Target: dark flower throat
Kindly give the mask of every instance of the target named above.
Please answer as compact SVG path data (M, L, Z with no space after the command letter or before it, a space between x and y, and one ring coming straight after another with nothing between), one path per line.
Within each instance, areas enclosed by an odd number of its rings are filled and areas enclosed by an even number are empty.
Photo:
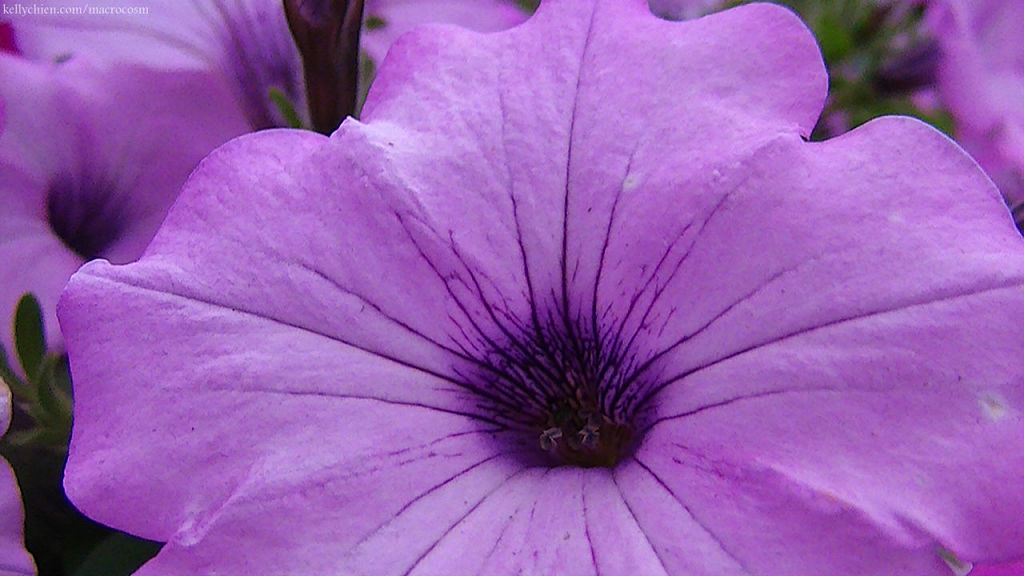
M103 256L106 251L122 234L125 226L121 208L114 200L111 187L100 182L92 181L81 182L70 178L59 178L50 185L46 200L46 217L52 231L71 250L86 261Z
M621 342L617 334L601 332L594 323L577 319L568 321L552 318L541 326L534 326L486 356L486 372L482 377L490 382L479 390L496 417L524 431L524 441L537 447L551 464L584 467L612 467L631 454L637 440L633 413L637 403L636 358L628 343Z

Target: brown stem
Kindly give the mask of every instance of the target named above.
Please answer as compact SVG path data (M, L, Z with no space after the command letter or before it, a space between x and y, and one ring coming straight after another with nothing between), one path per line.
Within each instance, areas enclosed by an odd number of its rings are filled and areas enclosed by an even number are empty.
M324 134L331 134L341 123L345 117L353 114L356 106L359 63L359 42L364 0L282 0L290 30L302 57L307 99L313 129Z

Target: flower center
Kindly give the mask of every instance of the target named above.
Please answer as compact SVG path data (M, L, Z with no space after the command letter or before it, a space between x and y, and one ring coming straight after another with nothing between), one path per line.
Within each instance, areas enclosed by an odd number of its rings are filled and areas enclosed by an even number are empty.
M593 323L584 321L565 322L554 319L541 326L528 329L486 355L486 371L478 391L497 418L523 431L524 442L533 445L552 466L566 465L582 467L614 467L631 453L637 442L634 409L641 385L636 380L636 355L616 335L601 332Z
M607 467L612 468L631 450L633 432L628 424L613 421L606 415L593 408L578 408L571 405L567 405L560 409L549 412L549 421L552 425L539 433L539 442L541 449L550 455L556 463L588 468L593 467Z
M52 231L72 251L85 260L90 260L101 256L121 235L125 227L122 211L117 202L113 200L110 187L101 183L89 181L83 182L70 178L62 177L54 181L49 188L46 200L46 217Z

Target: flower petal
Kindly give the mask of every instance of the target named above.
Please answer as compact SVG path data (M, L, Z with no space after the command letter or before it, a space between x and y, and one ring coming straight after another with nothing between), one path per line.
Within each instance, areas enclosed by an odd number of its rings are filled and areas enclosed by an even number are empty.
M63 347L56 316L56 305L60 294L68 279L82 263L82 259L70 251L56 236L42 217L45 212L44 186L14 167L0 163L0 211L4 216L0 220L0 307L0 341L10 360L14 360L13 321L16 305L24 293L31 292L38 298L43 312L43 320L49 344L57 349Z
M832 324L986 290L1018 285L1024 277L1022 246L1007 211L988 180L957 147L926 125L907 118L884 118L829 142L811 144L789 137L770 144L721 178L718 201L691 229L677 269L658 277L659 294L640 337L654 353L645 377L672 387L690 372L790 336ZM708 397L689 395L697 404L710 404L728 391L716 390Z
M417 498L346 554L347 540L365 520L356 503L345 515L336 513L336 502L380 502L360 489L353 493L350 478L361 476L358 470L338 480L334 471L319 485L302 490L302 503L297 506L294 487L287 492L234 495L231 509L215 519L204 541L194 546L177 539L139 574L181 573L228 566L232 570L268 568L283 572L299 570L421 575L451 572L497 575L536 574L596 575L635 570L654 575L667 573L635 525L608 471L570 469L532 469L514 472L504 465L489 465L489 471L481 465ZM417 470L402 470L396 478L374 471L375 479L389 479L383 488L405 494L411 485L420 485ZM257 542L288 540L288 550L304 550L303 554L280 555ZM260 513L272 513L278 522L254 527L249 519L257 506ZM320 502L321 514L309 515L309 501ZM415 458L406 453L407 462Z
M45 0L40 8L63 8L63 14L43 13L25 15L15 21L15 32L26 56L34 60L57 62L73 59L83 59L105 68L128 66L138 66L165 71L189 71L206 73L216 77L207 84L190 87L191 99L203 101L208 97L220 98L219 90L226 86L233 98L217 109L227 114L245 114L251 130L286 125L270 99L271 88L281 91L295 106L301 115L305 115L301 61L288 28L281 2L270 0L200 0L185 2L167 2L115 0L101 7L91 7L60 0Z
M691 23L670 23L652 16L644 1L546 3L530 21L508 32L485 37L451 30L411 32L396 43L368 98L363 117L372 131L401 125L411 138L394 144L392 169L417 193L438 235L449 235L467 259L479 258L482 277L501 287L510 271L526 277L511 284L529 286L528 301L509 289L499 292L513 317L565 304L589 313L600 276L602 301L618 300L619 283L650 273L658 263L664 238L679 234L679 213L706 207L708 197L694 193L688 204L670 191L691 192L714 167L730 163L780 133L809 134L824 99L825 75L813 38L792 14L771 5L752 6ZM627 239L639 236L650 241L623 253ZM745 78L742 91L735 83L733 73ZM723 54L735 54L724 67L719 61ZM467 210L482 217L465 218ZM610 220L618 227L612 236Z
M907 557L945 547L968 561L1002 561L1017 553L1024 534L1018 520L1024 508L1017 482L1024 455L1013 449L1024 432L1024 398L1020 386L1024 373L1011 359L1024 345L1020 289L1015 287L946 300L853 320L782 340L694 373L684 384L706 402L708 390L722 389L720 400L700 406L685 393L661 406L660 422L649 431L637 456L683 494L694 494L691 483L684 483L680 467L711 477L716 462L729 469L761 471L769 480L760 497L767 506L780 493L798 495L786 508L787 515L801 505L812 509L827 501L839 503L844 513L859 516L857 533L847 535L852 544L831 551L836 563L854 565L862 554L852 543L874 540L878 556L896 557L893 545L902 546ZM768 551L772 543L734 540L735 549ZM733 527L716 514L707 521L724 535L733 535ZM771 508L764 511L764 523L784 523ZM731 396L741 381L743 392Z
M431 23L448 23L481 32L499 31L521 23L527 16L525 11L517 7L514 0L369 0L364 8L364 21L376 20L380 26L365 26L360 41L363 52L377 63L381 63L392 43L400 36L416 26Z
M23 523L22 505L19 491L13 475L10 468L4 460L0 459L0 576L33 576L36 572L31 558L25 550L22 537Z
M35 574L33 562L25 550L22 537L23 527L23 515L20 493L13 474L6 461L0 458L0 576L31 576ZM0 381L0 437L8 429L11 413L10 394L6 386Z
M62 328L67 336L76 386L76 424L68 470L67 490L79 505L96 516L156 539L169 538L197 497L207 505L221 500L258 455L271 448L252 440L269 434L284 439L308 418L332 419L334 398L406 406L412 414L455 413L473 416L478 426L483 426L479 401L459 385L458 355L447 347L447 335L430 314L446 316L443 284L401 275L403 265L428 278L433 275L391 207L370 189L344 190L364 177L345 157L334 165L315 169L309 160L328 140L312 133L280 131L243 138L226 145L204 162L144 259L131 267L114 268L101 261L85 266L73 279L63 301ZM216 431L225 413L252 432L227 439ZM183 474L169 483L141 471L169 466ZM145 316L146 321L127 327L101 321L124 314ZM127 501L140 500L132 509L111 502L112 481ZM301 409L279 409L277 398L293 396L301 400ZM263 228L258 239L248 238L254 214ZM132 407L110 414L110 402L129 402ZM185 349L188 360L153 350ZM210 486L207 475L227 478L221 488ZM118 447L123 434L139 440L131 447ZM353 254L381 266L354 266ZM116 358L103 360L103 350L120 350ZM157 489L164 495L158 499L144 497ZM154 445L166 445L166 453L152 451ZM325 447L344 455L347 447Z
M633 500L638 520L664 557L678 560L680 568L692 562L692 575L731 574L776 576L817 573L824 565L830 573L878 576L900 573L928 576L948 576L949 569L935 548L923 545L908 549L878 535L876 527L864 519L856 508L833 496L800 486L773 472L752 467L748 462L736 467L712 454L690 454L678 449L674 453L652 451L625 465L619 476L628 500ZM657 529L674 521L673 538Z
M961 0L943 0L929 3L927 24L942 48L943 58L940 65L937 86L939 94L955 120L957 140L974 156L998 185L1009 203L1016 211L1024 202L1024 100L1020 96L1024 91L1024 68L1020 38L1024 32L1024 4L1012 1L968 2Z
M1020 576L1024 571L1024 561L1020 561L1008 564L976 566L970 573L970 576Z
M804 500L811 509L830 500L860 519L842 523L853 531L843 536L864 546L873 525L879 555L893 558L892 544L903 545L907 560L942 546L969 560L1000 560L1018 554L1024 505L1016 481L1024 456L1008 450L1024 433L1020 328L1024 318L1024 246L990 184L960 151L930 129L910 120L884 119L827 143L780 142L761 151L740 169L730 196L698 239L683 275L704 290L699 294L674 293L668 301L692 303L665 332L690 324L651 370L663 382L651 404L654 424L637 456L680 494L685 494L680 468L701 469L708 457L737 470L753 468L765 474L763 500L766 524L776 496ZM775 537L761 535L771 542L736 541L735 550L768 552ZM857 566L856 545L835 553L836 562ZM732 535L735 526L708 515L715 531ZM746 232L740 223L758 222ZM874 171L844 167L875 166Z
M23 14L11 21L20 51L27 58L49 62L83 58L105 65L117 63L133 63L170 69L175 68L199 69L209 65L215 38L211 34L212 14L200 9L196 2L159 2L132 0L109 0L103 7L120 11L115 14L90 14L81 12L83 6L70 0L42 0L34 4L39 8L64 11L60 14L47 13Z
M522 462L495 449L502 444L471 419L367 400L291 395L259 395L245 394L246 406L262 405L263 417L254 412L239 417L258 422L250 437L258 446L250 460L230 462L222 456L213 456L213 467L196 468L162 465L168 487L197 472L206 478L224 479L230 470L239 472L217 502L203 502L194 496L173 532L163 534L170 543L139 574L186 574L208 571L243 574L267 569L276 573L398 573L410 566L467 513L521 469ZM89 510L125 526L129 516L140 516L136 498L118 488L116 496L96 494L83 499L79 491L71 494ZM218 426L213 416L192 417L193 426ZM151 494L168 495L167 487L157 485ZM193 493L209 492L186 480ZM222 442L220 451L234 448ZM255 521L270 516L274 522ZM298 424L295 414L304 415Z

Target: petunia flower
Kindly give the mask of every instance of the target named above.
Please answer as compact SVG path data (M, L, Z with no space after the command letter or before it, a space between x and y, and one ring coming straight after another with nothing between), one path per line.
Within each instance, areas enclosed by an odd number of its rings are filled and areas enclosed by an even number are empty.
M1013 0L986 0L982 1L936 0L930 4L929 20L944 52L939 74L939 94L956 121L956 138L977 160L1000 188L1019 220L1024 219L1024 145L1024 46L1020 43L1024 34L1024 3Z
M959 148L931 128L908 118L883 118L826 143L805 141L825 100L826 73L812 36L788 10L756 4L680 24L655 18L644 0L545 0L533 18L509 31L488 36L449 28L415 31L394 44L359 121L348 119L332 137L286 130L235 139L202 162L143 258L125 267L94 260L73 276L58 308L75 382L76 414L65 488L80 510L103 523L167 544L139 575L242 574L832 575L948 575L944 557L997 561L1024 553L1024 492L1019 484L1024 430L1024 246L992 184Z
M0 576L30 576L35 574L35 569L31 558L25 550L22 537L23 527L23 518L21 498L14 476L8 464L0 457ZM5 384L0 379L0 436L5 432L10 422L11 412L11 400L10 393Z
M308 121L301 59L290 34L281 0L198 0L187 2L165 2L130 0L113 0L105 4L122 9L124 13L99 15L75 14L24 17L13 22L21 50L33 58L58 59L80 55L99 62L132 62L168 69L195 69L215 71L231 89L237 103L254 130L290 124L271 92L277 92L293 106L301 121ZM431 22L448 22L483 31L504 29L521 21L527 15L510 0L369 0L365 9L368 26L363 47L374 60L383 57L394 38L416 25ZM45 5L81 6L70 0L46 0Z
M241 110L253 129L287 125L288 121L270 96L273 89L294 105L297 113L305 113L301 62L287 25L281 0L202 0L183 2L112 0L105 7L121 10L113 14L68 13L59 15L46 14L25 16L12 21L19 46L26 56L39 60L65 60L69 58L85 58L100 65L130 63L168 70L196 70L215 73L233 96L233 110ZM47 0L44 5L80 8L82 4L66 0ZM202 100L207 96L198 90L193 97Z
M83 262L99 257L123 264L140 256L193 167L217 145L246 131L245 119L230 113L230 94L209 75L195 72L164 73L136 67L97 69L78 59L61 64L34 63L15 56L0 54L0 98L7 114L0 140L0 320L5 326L0 341L10 354L13 350L9 328L16 303L24 292L33 292L41 302L54 346L61 347L55 313L56 301L66 281Z

